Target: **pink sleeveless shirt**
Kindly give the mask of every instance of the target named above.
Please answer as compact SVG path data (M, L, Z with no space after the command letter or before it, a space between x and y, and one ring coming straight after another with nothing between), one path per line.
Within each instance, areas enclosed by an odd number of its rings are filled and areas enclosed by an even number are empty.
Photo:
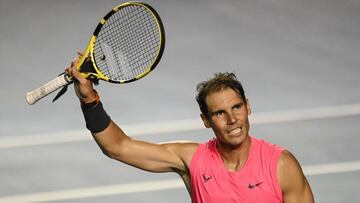
M210 140L209 142L199 145L192 158L190 165L192 203L256 203L279 203L283 202L281 189L277 180L277 162L283 150L283 148L256 138L251 137L251 143L249 156L243 168L235 172L228 171L224 166L222 159L217 149L217 139Z

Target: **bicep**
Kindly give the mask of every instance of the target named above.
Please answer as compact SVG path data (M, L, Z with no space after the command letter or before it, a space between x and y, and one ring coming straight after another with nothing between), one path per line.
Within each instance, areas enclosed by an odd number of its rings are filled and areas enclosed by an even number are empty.
M156 172L160 172L181 171L186 170L186 161L192 156L191 149L195 147L194 143L184 143L180 142L172 143L166 143L158 144L137 140L127 136L113 121L108 128L101 133L95 135L95 138L99 145L107 156L146 171Z
M172 144L158 144L137 140L130 138L125 142L121 145L118 145L119 149L113 158L114 158L123 162L141 169L153 172L167 172L181 170L185 170L185 164L181 152L181 144L174 143Z
M280 157L278 164L278 180L280 184L281 190L282 188L283 198L285 203L309 202L310 203L314 202L313 195L309 184L307 180L302 171L301 167L299 163L293 155L289 152L285 150Z

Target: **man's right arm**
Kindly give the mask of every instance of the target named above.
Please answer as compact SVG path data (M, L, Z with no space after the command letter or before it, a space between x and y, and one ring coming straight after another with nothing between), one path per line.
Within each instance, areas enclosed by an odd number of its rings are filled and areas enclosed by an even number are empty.
M111 121L108 127L104 131L93 134L96 141L104 153L109 157L141 169L153 172L175 172L186 171L192 156L196 148L197 144L193 143L179 142L156 144L133 139L125 134L115 123Z
M176 142L170 143L157 144L136 140L126 135L121 128L116 125L113 121L110 121L108 125L103 129L101 131L92 133L97 143L104 153L111 158L118 160L141 169L154 172L168 172L172 171L180 173L187 172L192 155L196 148L197 144L195 143ZM75 66L77 59L74 59L71 64L66 70L66 72L74 77L74 86L77 97L78 96L82 103L90 103L96 100L97 95L92 86L92 82L82 77L80 73Z

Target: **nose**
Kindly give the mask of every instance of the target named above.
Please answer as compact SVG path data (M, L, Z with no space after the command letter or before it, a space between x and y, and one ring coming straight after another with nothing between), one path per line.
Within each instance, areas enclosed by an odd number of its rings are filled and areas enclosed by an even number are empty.
M236 116L232 113L228 113L227 118L227 122L229 125L233 124L237 122L237 120Z

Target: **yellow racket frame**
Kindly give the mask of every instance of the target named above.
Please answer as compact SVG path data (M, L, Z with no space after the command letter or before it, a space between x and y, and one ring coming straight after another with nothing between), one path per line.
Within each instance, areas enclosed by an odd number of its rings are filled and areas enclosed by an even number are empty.
M87 47L83 54L79 59L76 65L77 68L81 73L84 78L99 79L110 82L117 83L126 83L141 79L154 69L161 57L163 52L165 42L165 38L164 29L161 19L157 13L152 7L145 3L133 1L127 2L119 5L113 8L105 17L101 19L92 36L91 37ZM94 53L94 48L97 36L101 28L113 14L123 8L129 6L133 5L141 6L149 11L156 20L157 25L160 35L160 46L156 54L156 60L153 61L150 66L145 69L145 71L139 74L134 78L130 80L125 80L115 81L104 75L96 65L93 53ZM89 72L81 72L81 67L85 61L89 56L95 71L95 73ZM70 76L68 80L73 80Z

